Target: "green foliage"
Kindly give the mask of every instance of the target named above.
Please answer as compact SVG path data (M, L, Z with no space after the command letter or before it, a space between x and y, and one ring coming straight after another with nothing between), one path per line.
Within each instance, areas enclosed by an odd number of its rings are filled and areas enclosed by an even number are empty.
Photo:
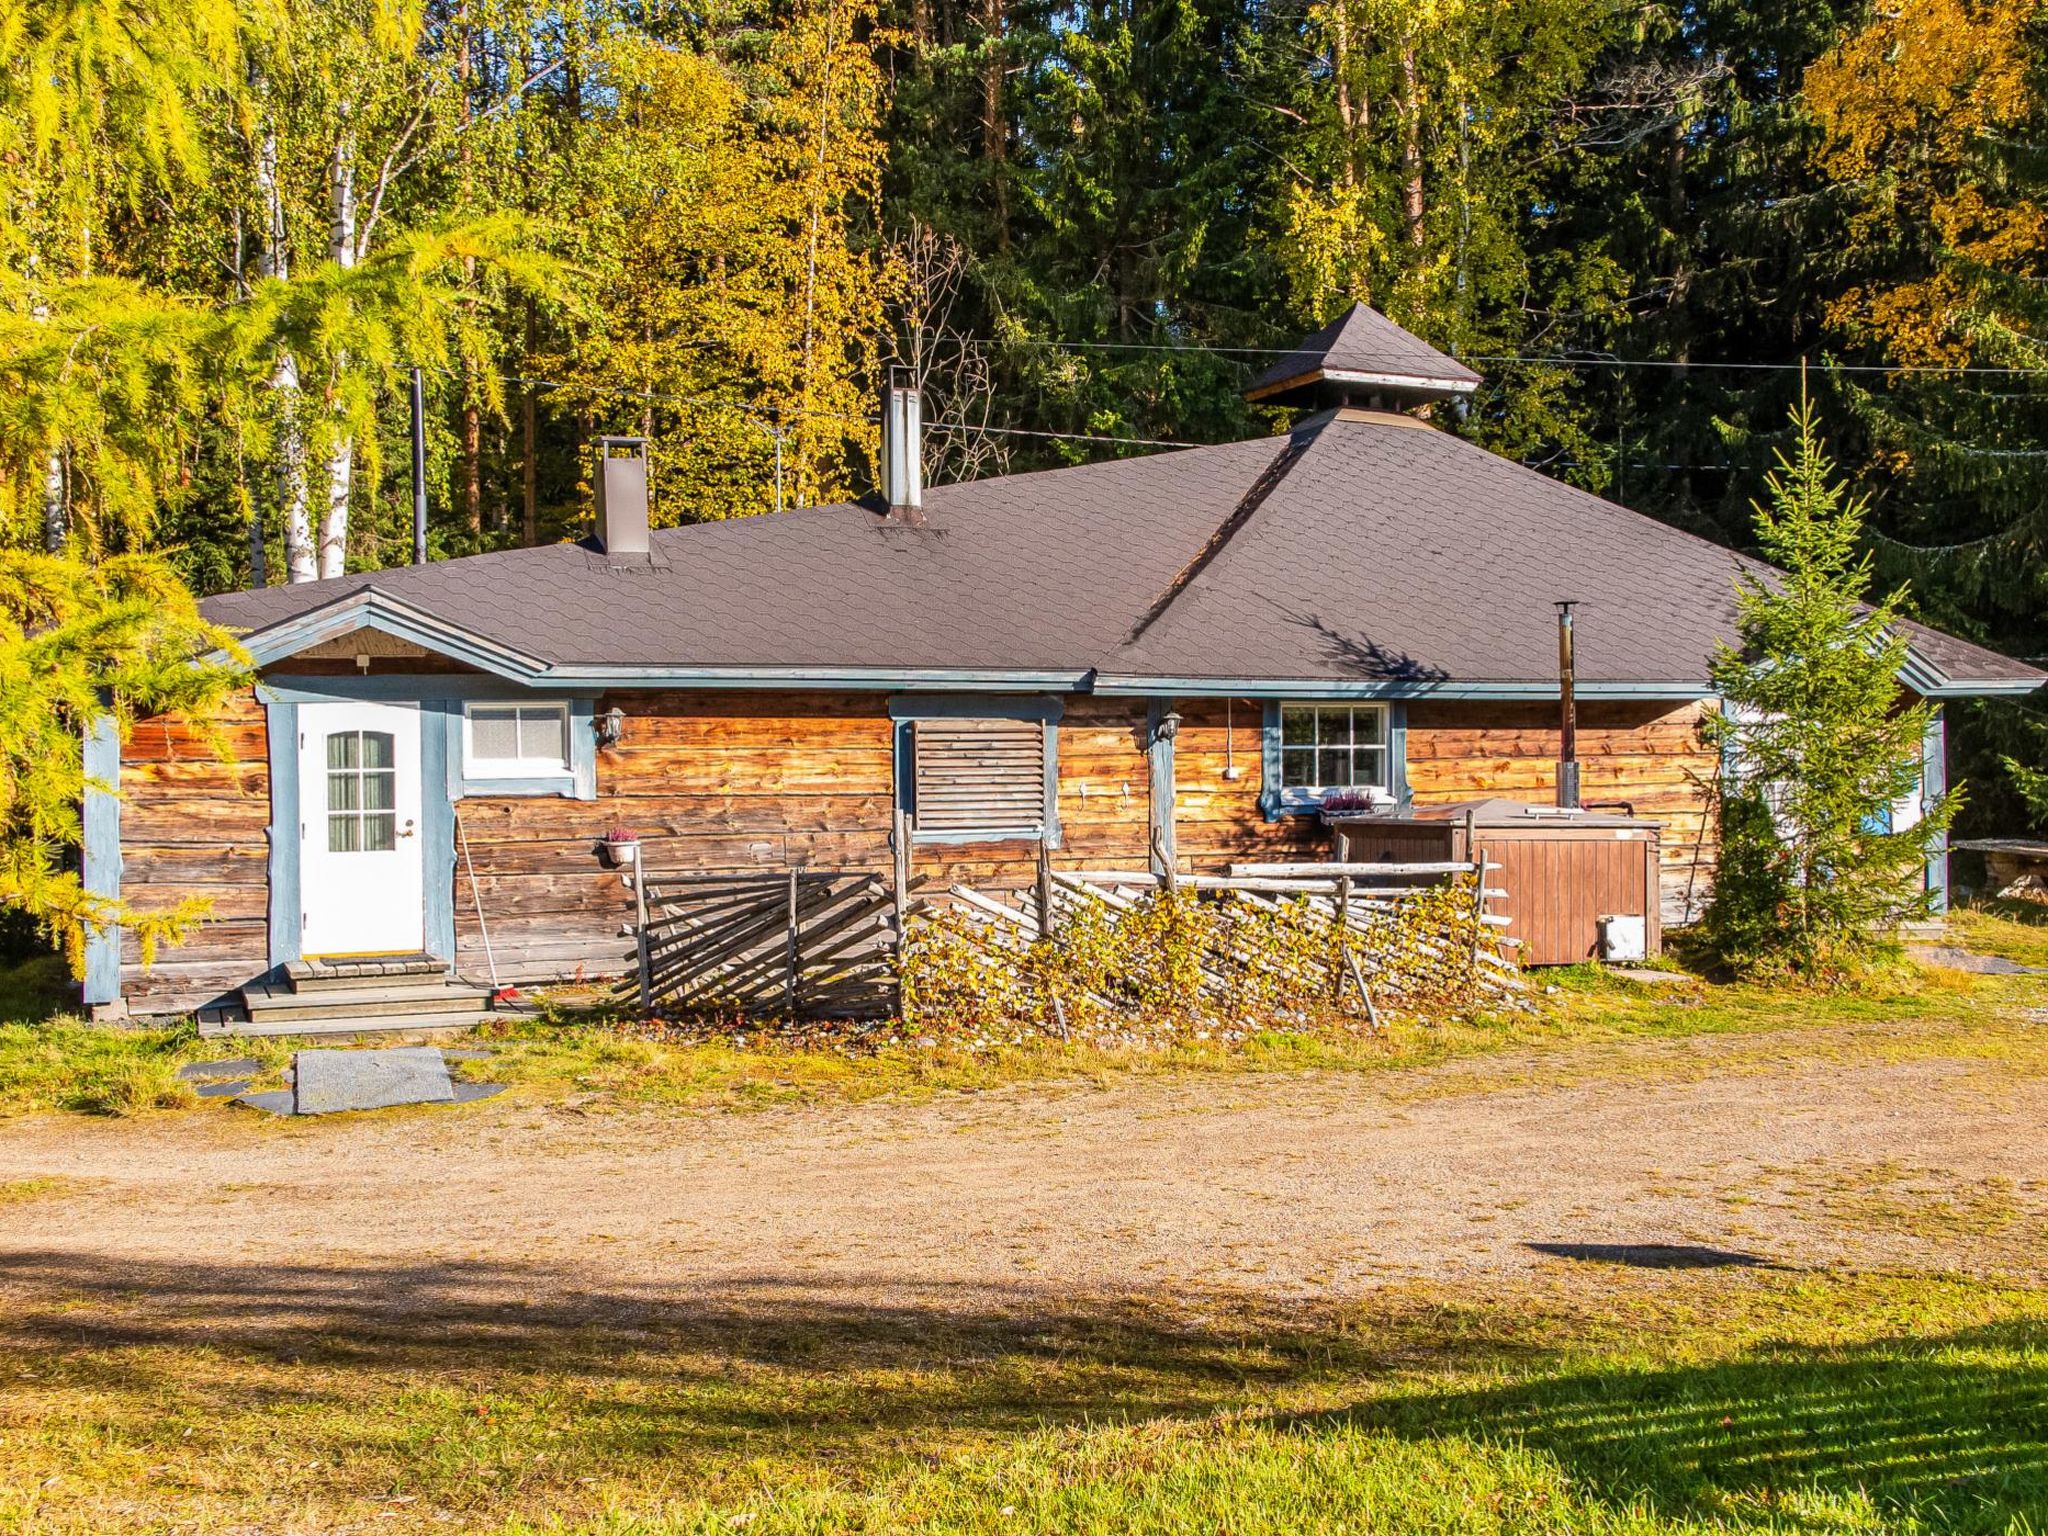
M142 911L86 892L67 855L82 839L84 729L102 711L123 725L140 715L174 711L200 720L245 678L233 638L201 617L191 595L161 561L146 555L117 556L90 567L63 558L0 550L0 903L32 916L79 966L87 927L117 925L134 930L147 960L158 943L185 930L205 912L202 904L186 900L166 910Z
M1869 603L1872 561L1858 552L1865 507L1834 480L1811 405L1803 402L1793 417L1797 446L1770 481L1770 503L1755 508L1759 544L1781 570L1745 569L1737 583L1739 649L1723 646L1712 667L1723 708L1708 729L1724 753L1721 865L1706 926L1723 959L1745 974L1783 970L1814 980L1834 980L1858 972L1884 947L1890 926L1927 913L1924 863L1955 815L1957 795L1947 794L1906 827L1894 826L1894 811L1920 793L1921 757L1931 706L1901 701L1898 678L1909 648L1898 622L1903 592Z
M1484 1006L1473 955L1475 906L1469 881L1458 880L1403 901L1365 926L1340 926L1331 910L1298 898L1272 902L1229 895L1210 897L1191 889L1145 892L1115 905L1089 899L1070 904L1050 936L1028 942L993 928L972 908L942 907L919 918L900 965L904 1012L920 1029L949 1028L1011 1040L1050 1034L1119 1041L1167 1041L1198 1033L1237 1040L1267 1028L1298 1028L1365 1013L1349 972L1355 958L1380 1008L1427 1018L1467 1015Z

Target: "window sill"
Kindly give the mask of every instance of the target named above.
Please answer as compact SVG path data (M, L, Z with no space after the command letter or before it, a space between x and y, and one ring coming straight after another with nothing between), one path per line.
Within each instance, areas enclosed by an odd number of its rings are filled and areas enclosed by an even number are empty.
M576 776L568 771L540 775L502 776L487 775L464 776L460 784L460 793L465 797L558 796L568 798L580 798Z
M1052 846L1058 846L1057 833L1049 834L1043 826L1009 828L926 830L911 829L912 845L964 845L968 844L1025 841L1036 842L1044 839Z

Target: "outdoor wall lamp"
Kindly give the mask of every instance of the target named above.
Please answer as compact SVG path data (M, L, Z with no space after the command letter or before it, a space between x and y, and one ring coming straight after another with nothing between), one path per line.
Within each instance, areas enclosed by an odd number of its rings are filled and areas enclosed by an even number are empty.
M1183 718L1178 712L1170 711L1160 718L1155 729L1155 740L1170 742L1176 738Z
M623 710L616 705L594 718L593 724L596 740L600 746L608 748L616 745L622 737L626 717Z

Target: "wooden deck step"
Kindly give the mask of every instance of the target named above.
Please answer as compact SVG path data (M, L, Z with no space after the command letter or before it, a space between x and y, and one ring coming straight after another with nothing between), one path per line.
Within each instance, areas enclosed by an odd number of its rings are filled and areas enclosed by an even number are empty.
M285 982L291 990L304 993L358 989L368 986L422 986L446 981L449 969L447 962L422 953L339 960L293 961L285 966Z
M400 1015L352 1016L338 1013L309 1020L281 1020L263 1016L245 1020L222 1018L213 1023L201 1022L199 1033L203 1037L296 1036L328 1037L359 1034L462 1031L486 1020L491 1016L482 1009L473 1014L439 1013L417 1016Z
M252 1022L314 1021L336 1016L363 1019L487 1013L490 994L484 989L452 981L442 975L425 978L409 976L385 985L359 979L354 986L323 986L306 992L257 981L241 989L242 1003Z

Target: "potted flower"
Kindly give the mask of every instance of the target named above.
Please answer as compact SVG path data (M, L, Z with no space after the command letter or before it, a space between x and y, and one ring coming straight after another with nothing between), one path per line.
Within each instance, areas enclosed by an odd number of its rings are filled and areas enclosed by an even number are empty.
M600 855L607 867L618 868L638 862L639 836L636 831L622 827L615 827L607 831L599 846Z

